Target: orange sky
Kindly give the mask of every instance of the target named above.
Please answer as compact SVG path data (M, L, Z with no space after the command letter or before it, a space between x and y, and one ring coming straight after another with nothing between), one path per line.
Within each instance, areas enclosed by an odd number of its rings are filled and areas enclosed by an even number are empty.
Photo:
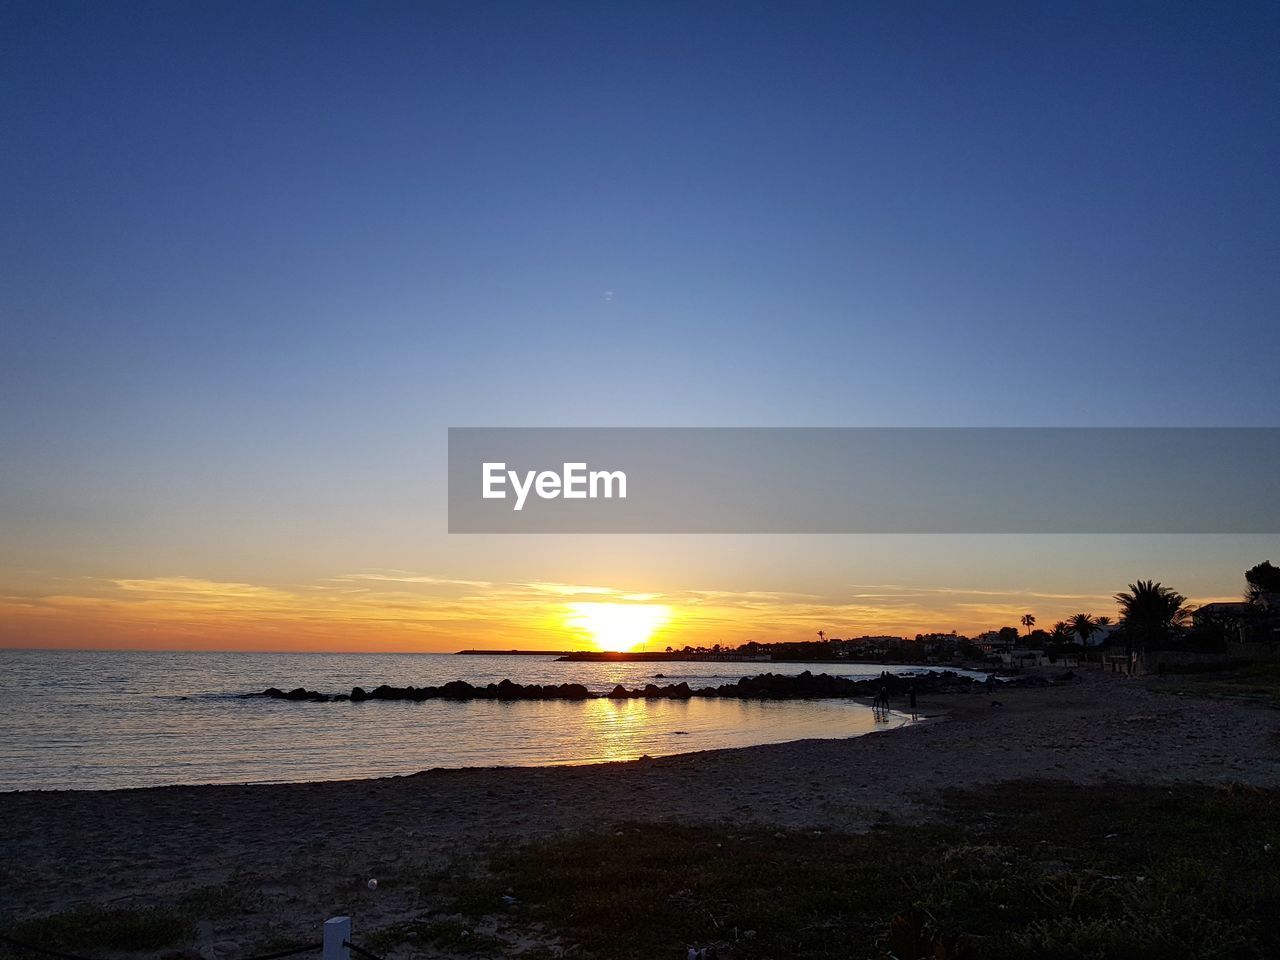
M1110 595L866 585L828 594L710 590L639 592L606 585L458 580L385 570L344 574L300 584L251 584L179 576L138 579L77 578L0 599L0 646L380 651L448 651L466 648L569 649L631 645L636 636L648 635L644 648L738 642L812 639L820 628L832 637L885 633L910 636L922 631L955 629L965 634L1012 624L1030 610L1043 626L1076 612L1115 613ZM603 621L606 637L592 632Z

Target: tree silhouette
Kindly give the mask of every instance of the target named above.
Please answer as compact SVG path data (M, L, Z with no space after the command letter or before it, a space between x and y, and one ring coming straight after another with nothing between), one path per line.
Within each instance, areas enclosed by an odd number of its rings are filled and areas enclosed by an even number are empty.
M1084 613L1079 613L1069 618L1068 625L1074 634L1078 635L1082 646L1087 647L1092 636L1098 632L1100 625L1099 621L1094 619L1091 615Z
M1245 575L1247 586L1245 594L1245 600L1251 603L1258 603L1264 594L1271 593L1280 593L1280 567L1276 567L1267 560L1249 569Z
M1121 609L1120 626L1130 653L1136 646L1141 648L1166 641L1174 628L1185 624L1189 616L1185 597L1172 589L1150 580L1140 581L1130 584L1127 592L1118 593L1114 597Z
M1037 620L1034 615L1028 612L1021 617L1021 623L1026 629L1029 636L1031 629Z

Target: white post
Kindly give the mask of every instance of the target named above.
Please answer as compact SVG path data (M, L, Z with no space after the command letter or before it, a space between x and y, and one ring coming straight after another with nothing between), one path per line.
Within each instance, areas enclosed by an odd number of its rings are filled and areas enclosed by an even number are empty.
M350 917L335 917L327 920L323 928L323 960L350 960L350 949L344 944L350 941L352 926Z

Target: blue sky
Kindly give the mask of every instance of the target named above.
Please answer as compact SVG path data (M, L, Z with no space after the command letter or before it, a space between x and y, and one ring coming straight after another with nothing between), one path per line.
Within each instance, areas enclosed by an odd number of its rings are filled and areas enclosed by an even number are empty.
M1273 4L219 4L7 3L0 12L0 257L0 444L0 523L12 592L30 595L41 578L181 575L267 583L382 566L531 580L590 573L635 584L733 567L745 588L794 577L897 579L917 551L846 537L817 551L799 541L768 548L794 555L793 574L740 561L725 541L502 544L443 536L445 428L459 425L1274 425L1280 263L1280 9ZM1216 590L1276 545L1190 539L1173 568L1196 576L1196 557L1222 553L1225 566L1197 574ZM1011 588L1025 583L990 557L1009 548L956 539L936 545L938 563ZM1046 582L1082 575L1061 544L1042 543L1032 578ZM1132 576L1157 576L1169 544L1137 542Z

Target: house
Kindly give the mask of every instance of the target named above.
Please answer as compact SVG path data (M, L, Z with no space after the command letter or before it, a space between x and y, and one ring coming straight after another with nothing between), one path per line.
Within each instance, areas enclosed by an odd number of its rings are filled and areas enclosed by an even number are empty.
M1257 602L1237 601L1215 602L1204 604L1192 613L1193 626L1200 631L1220 631L1227 643L1254 643L1280 642L1280 594L1261 594Z
M878 656L883 656L891 650L899 648L906 642L904 638L893 636L881 635L879 636L861 636L844 641L845 647L845 655L863 658Z
M1015 628L1003 628L997 631L988 631L975 638L975 642L985 654L1001 656L1010 654L1020 638Z
M1073 643L1088 647L1098 647L1105 646L1117 629L1117 624L1095 626L1094 630L1086 640L1078 630L1072 633Z

